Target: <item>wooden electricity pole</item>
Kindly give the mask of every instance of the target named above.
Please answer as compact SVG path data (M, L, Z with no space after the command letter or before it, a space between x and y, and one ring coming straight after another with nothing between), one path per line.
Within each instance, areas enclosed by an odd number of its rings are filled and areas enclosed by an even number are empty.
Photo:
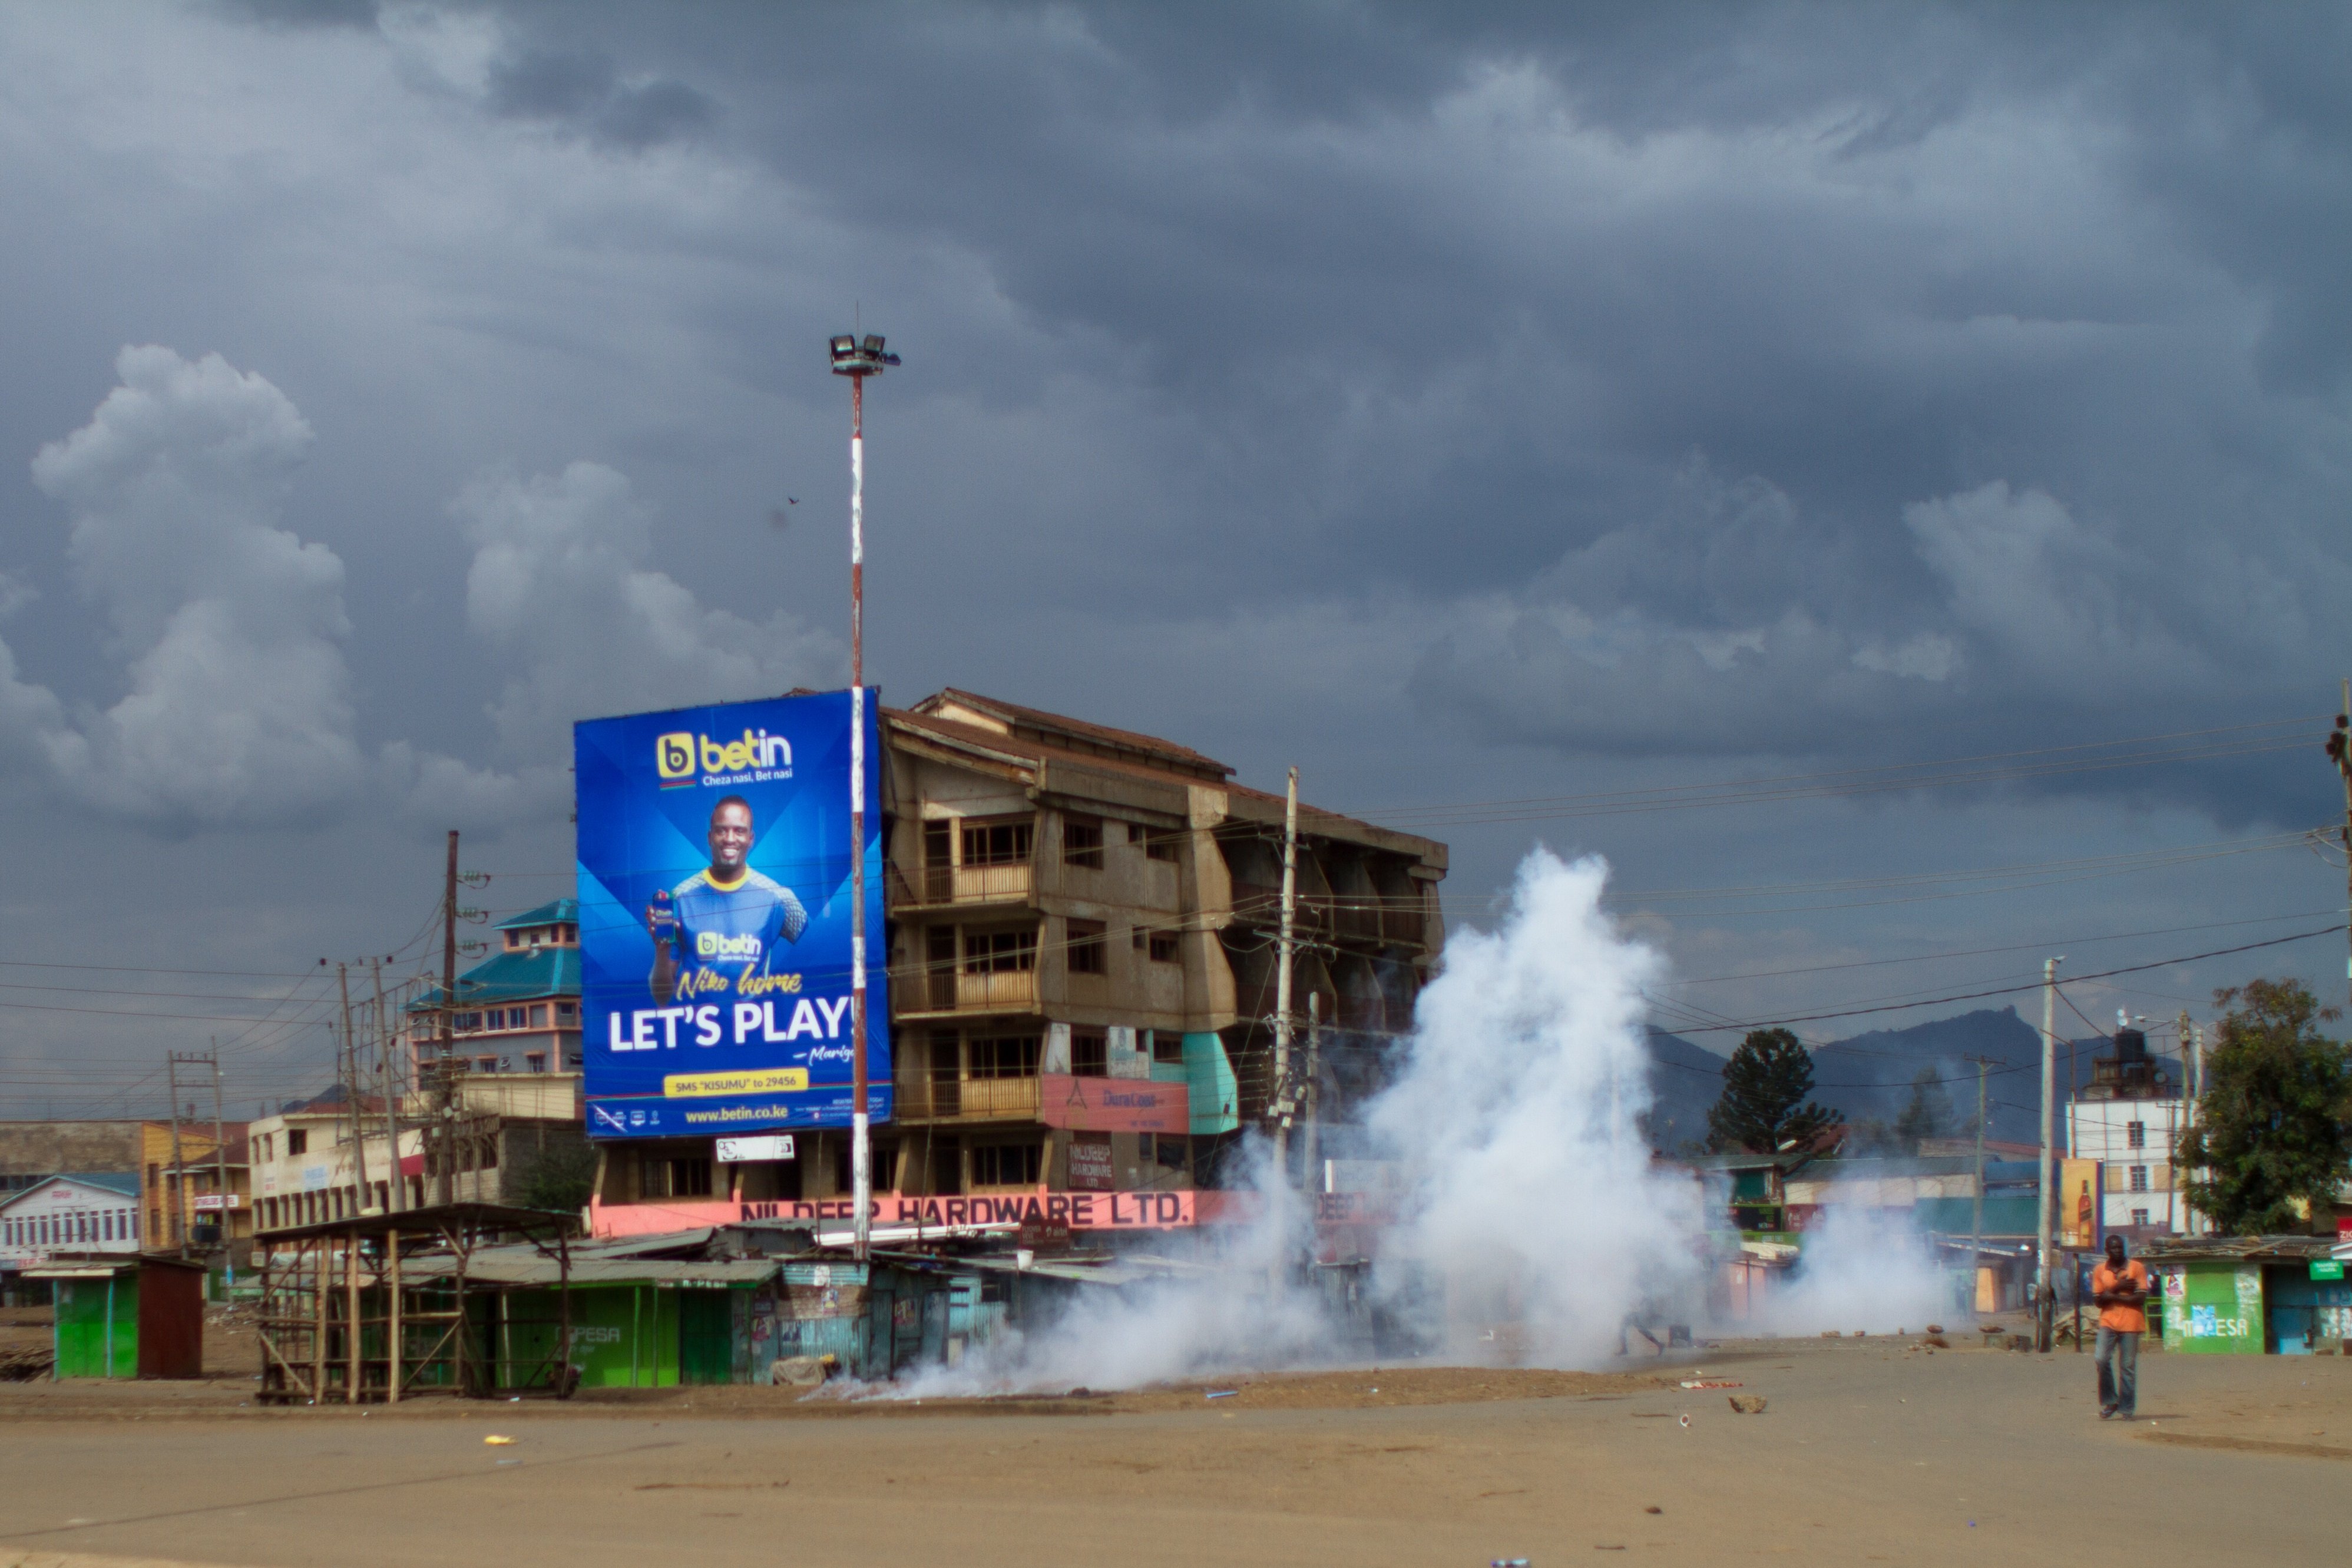
M457 924L458 910L458 830L450 830L447 836L446 864L445 878L443 977L438 1034L438 1081L426 1137L427 1170L434 1180L436 1201L445 1205L454 1201L455 1125L454 1026L456 1012Z
M352 1027L346 963L337 963L344 1050L347 1066L345 1083L349 1102L349 1121L352 1151L354 1187L353 1215L362 1213L368 1208L370 1184L364 1149L364 1124L361 1097L360 1050Z
M181 1173L180 1105L177 1097L176 1068L179 1063L179 1052L169 1052L167 1056L167 1082L171 1101L170 1164L163 1184L172 1205L170 1228L166 1242L176 1247L181 1258L184 1259L189 1253L183 1208L184 1178Z
M1289 768L1286 795L1274 1038L1273 1112L1276 1119L1275 1148L1277 1180L1288 1184L1288 1134L1292 1117L1290 1060L1295 935L1297 805L1297 768Z
M1971 1237L1972 1257L1980 1250L1983 1227L1983 1213L1985 1170L1984 1152L1986 1105L1986 1076L1990 1058L1980 1057L1969 1058L1977 1067L1977 1107L1974 1132L1974 1188Z
M373 1020L378 1040L384 1102L383 1108L389 1168L387 1186L388 1209L399 1213L406 1208L405 1179L402 1167L397 1110L401 1079L396 1073L394 1034L387 1026L381 959L370 959L373 986Z

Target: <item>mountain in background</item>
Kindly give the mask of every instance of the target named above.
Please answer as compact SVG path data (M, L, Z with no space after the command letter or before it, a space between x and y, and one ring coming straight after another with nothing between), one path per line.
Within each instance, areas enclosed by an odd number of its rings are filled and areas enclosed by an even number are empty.
M1891 1127L1909 1101L1914 1079L1924 1069L1931 1069L1947 1101L1944 1131L1955 1135L1969 1125L1975 1110L1976 1058L1990 1058L1986 1085L1989 1138L2031 1142L2039 1139L2039 1034L2010 1006L1979 1010L1902 1028L1872 1031L1813 1049L1817 1100L1842 1111L1850 1125L1875 1121ZM1719 1096L1725 1058L1664 1030L1650 1029L1654 1104L1648 1121L1654 1149L1677 1153L1706 1139L1707 1111ZM2111 1049L2111 1041L2097 1037L2071 1043L2086 1080L2093 1054ZM2063 1103L2069 1075L2068 1047L2061 1047L2057 1084Z

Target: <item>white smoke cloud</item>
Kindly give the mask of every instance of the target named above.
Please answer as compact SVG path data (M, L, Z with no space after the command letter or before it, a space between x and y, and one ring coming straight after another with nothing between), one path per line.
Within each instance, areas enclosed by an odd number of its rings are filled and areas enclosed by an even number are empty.
M650 518L623 475L601 464L575 461L555 476L488 478L467 488L453 506L477 552L467 577L467 616L472 629L520 664L489 710L508 747L526 753L561 743L572 720L590 715L749 698L838 679L845 654L838 641L779 611L763 625L700 604L691 590L645 564L652 551Z
M1652 1300L1689 1295L1700 1273L1694 1245L1704 1227L1698 1185L1656 1169L1636 1120L1650 1105L1643 991L1664 975L1663 957L1622 935L1599 904L1607 868L1596 858L1567 863L1540 847L1523 860L1505 917L1493 933L1465 928L1448 939L1443 971L1422 995L1403 1070L1366 1112L1366 1123L1406 1165L1416 1201L1383 1245L1382 1275L1390 1287L1412 1273L1445 1289L1449 1339L1509 1319L1522 1322L1534 1358L1557 1364L1589 1364L1615 1351L1623 1317Z
M1829 1205L1820 1226L1806 1233L1799 1264L1780 1284L1769 1289L1755 1318L1731 1328L1732 1332L1807 1335L1827 1331L1885 1333L1920 1331L1931 1323L1967 1320L1950 1279L1931 1256L1923 1238L1910 1226L1858 1204Z
M72 512L69 556L83 595L103 608L130 689L112 707L64 723L20 688L9 696L18 723L32 722L58 784L111 814L177 827L313 819L355 794L365 776L341 643L351 633L342 601L343 565L332 552L278 526L289 483L311 440L310 429L287 396L259 374L239 373L215 353L194 362L152 345L124 348L116 360L120 383L83 428L42 448L32 466L36 483Z

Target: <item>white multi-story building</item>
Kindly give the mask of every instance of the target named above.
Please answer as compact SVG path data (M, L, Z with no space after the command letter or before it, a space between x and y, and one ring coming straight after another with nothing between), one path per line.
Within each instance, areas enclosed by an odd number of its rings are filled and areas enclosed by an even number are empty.
M2099 1230L2149 1235L2189 1235L2193 1225L2174 1157L2190 1116L2190 1103L2179 1095L2168 1074L2147 1053L2145 1035L2136 1028L2118 1029L2114 1054L2095 1058L2093 1080L2068 1107L2067 1153L2071 1159L2097 1161L2101 1166Z
M0 1205L0 1269L14 1272L59 1255L136 1254L140 1251L139 1181L136 1173L60 1174L26 1188Z

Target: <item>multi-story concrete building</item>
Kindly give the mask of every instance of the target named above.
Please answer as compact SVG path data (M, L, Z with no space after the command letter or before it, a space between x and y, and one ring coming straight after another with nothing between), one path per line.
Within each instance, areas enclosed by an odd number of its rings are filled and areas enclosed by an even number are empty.
M393 1181L402 1184L395 1201L409 1209L445 1200L520 1204L535 1162L553 1152L585 1150L579 1074L551 1072L478 1074L465 1070L462 1058L444 1095L438 1068L427 1073L426 1089L400 1101L396 1178L391 1131L381 1099L366 1098L360 1104L360 1139L353 1144L352 1110L341 1103L321 1104L255 1121L249 1133L259 1231L268 1232L384 1209L395 1200ZM447 1137L427 1140L428 1122L449 1128ZM438 1163L445 1160L450 1168L445 1192Z
M459 974L452 1016L453 1050L474 1074L493 1075L575 1071L580 1068L580 962L577 900L564 897L496 923L491 955ZM407 1006L404 1040L412 1086L441 1054L439 1032L444 1005L439 985L432 985Z
M1056 1191L1172 1192L1218 1184L1220 1158L1241 1131L1264 1120L1274 1091L1272 1056L1285 798L1234 783L1234 768L1176 743L950 689L882 717L885 884L896 1117L875 1134L875 1191L899 1195ZM1310 1073L1303 1026L1311 1006L1324 1023L1313 1071L1322 1117L1341 1119L1381 1074L1443 941L1436 887L1447 868L1444 845L1302 805L1296 883L1297 1079ZM800 1134L793 1161L717 1165L710 1140L607 1143L598 1194L604 1205L656 1205L683 1222L719 1203L835 1198L850 1186L845 1133ZM1091 1079L1182 1087L1187 1115L1178 1131L1118 1130L1118 1116L1073 1111L1100 1100Z
M2129 1237L2189 1234L2192 1220L2178 1182L2174 1154L2189 1118L2189 1107L2161 1065L2148 1053L2144 1032L2124 1027L2115 1037L2115 1051L2094 1058L2092 1080L2067 1107L2067 1153L2070 1158L2100 1163L2100 1232L2118 1231Z

